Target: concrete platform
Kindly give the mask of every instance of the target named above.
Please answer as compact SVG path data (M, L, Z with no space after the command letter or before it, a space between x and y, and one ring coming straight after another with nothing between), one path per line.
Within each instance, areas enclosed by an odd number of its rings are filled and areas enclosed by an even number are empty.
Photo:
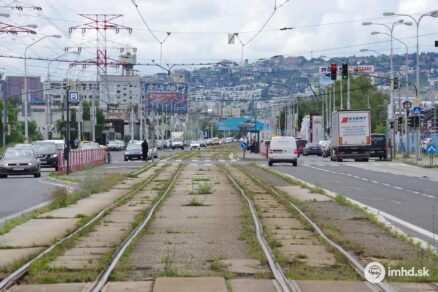
M16 286L12 287L10 290L7 291L14 292L60 292L58 291L67 292L79 292L84 291L88 284L80 283L76 283L72 284L61 284L39 285L24 285Z
M356 281L358 282L348 281L312 281L308 280L308 281L301 280L299 281L295 281L300 288L302 292L318 292L322 291L327 292L352 292L350 291L359 292L368 292L372 291L366 282L362 282Z
M66 235L68 230L73 230L80 219L32 219L16 227L6 234L0 235L0 246L19 247L26 247L49 246L54 240L59 239Z
M54 217L59 218L74 218L80 214L90 216L96 213L102 209L108 206L115 201L124 195L125 195L126 191L120 190L115 189L108 192L93 195L87 198L79 200L76 204L64 208L60 208L40 215L40 218Z
M231 283L232 291L235 292L277 292L277 290L275 286L274 280L264 279L234 279L230 281Z
M153 290L153 286L154 282L152 281L139 281L137 282L111 282L106 285L102 290L102 292L134 292L152 292Z
M227 292L227 289L225 279L221 277L199 277L193 278L187 277L189 278L157 278L154 287L153 292L170 292L168 291L177 292Z
M316 193L312 193L310 190L296 186L276 186L274 187L282 191L293 198L294 198L301 201L330 201L331 199L327 196L320 194Z
M230 259L226 260L221 260L221 262L225 264L227 266L227 270L234 273L239 274L248 274L248 275L252 274L265 272L269 272L269 270L264 266L263 266L259 260L247 259Z
M3 267L10 265L17 261L41 252L41 251L45 249L41 247L33 247L35 248L31 248L9 249L0 249L0 268Z

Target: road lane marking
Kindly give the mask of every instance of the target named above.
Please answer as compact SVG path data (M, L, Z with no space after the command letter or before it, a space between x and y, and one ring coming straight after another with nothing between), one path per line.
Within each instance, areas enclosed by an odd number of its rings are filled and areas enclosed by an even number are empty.
M370 181L370 180L369 179L351 175L351 174L332 171L331 171L313 166L307 166L307 167L318 170L335 174L339 174L344 175L365 181ZM393 189L403 190L416 194L420 194L419 192L402 188L403 187L393 186L391 185L386 183L382 183L374 180L371 180L371 182L375 183L376 184L381 184L385 186L395 188ZM431 198L435 198L435 197L430 195L424 194L422 194L422 196Z
M385 220L384 224L386 224L391 228L395 229L398 232L407 233L402 230L398 228L389 222L390 221L394 222L404 227L422 235L433 240L438 239L438 234L436 234L406 221L383 211L379 209L372 207L363 203L347 197L347 199L356 204L364 208L377 216L381 217ZM315 187L315 185L301 179L297 177L281 171L278 171L284 175L300 181L311 187ZM327 189L323 188L329 196L335 198L337 194ZM419 239L418 240L422 244L424 248L429 245L423 240Z
M401 204L401 202L393 200L389 200L392 202L396 203L397 204Z

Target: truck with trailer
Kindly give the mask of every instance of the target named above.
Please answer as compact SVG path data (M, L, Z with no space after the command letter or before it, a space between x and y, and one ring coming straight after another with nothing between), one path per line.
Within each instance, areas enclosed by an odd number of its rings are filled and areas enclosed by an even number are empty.
M356 161L368 161L371 153L371 119L370 110L341 110L332 113L332 125L330 130L331 136L331 144L330 157L332 161L341 161L344 159L353 159Z

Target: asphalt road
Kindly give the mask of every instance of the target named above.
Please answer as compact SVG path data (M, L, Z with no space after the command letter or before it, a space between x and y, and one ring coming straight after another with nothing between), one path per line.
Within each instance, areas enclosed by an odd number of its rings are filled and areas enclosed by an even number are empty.
M33 176L10 176L6 179L0 179L0 226L4 221L4 220L12 216L12 217L49 201L50 195L58 183L50 181L47 178L48 174L55 169L49 168L43 168L41 174L42 174L41 178L33 178ZM133 169L140 166L139 164L144 163L143 161L131 161L125 162L123 158L123 151L116 152L111 152L112 156L112 164L103 166L104 169L108 168L105 173L112 169L115 172L120 172L124 170L128 172ZM159 157L166 157L180 150L164 150L158 152Z
M49 194L57 187L46 183L44 178L54 169L46 168L48 169L42 169L41 178L35 178L32 176L10 176L6 179L0 179L0 225L4 218L12 215L18 212L22 212L27 209L37 206L49 200Z
M438 229L438 183L437 181L404 175L400 175L356 167L342 163L331 162L327 159L323 159L318 157L307 157L299 159L299 167L294 167L286 165L274 165L275 168L283 172L294 176L310 183L320 185L324 188L336 193L340 193L350 198L399 218L410 223L436 234ZM413 231L402 228L406 231L426 240L431 240L430 238L424 237ZM400 164L400 167L404 167L406 172L409 172L409 165Z

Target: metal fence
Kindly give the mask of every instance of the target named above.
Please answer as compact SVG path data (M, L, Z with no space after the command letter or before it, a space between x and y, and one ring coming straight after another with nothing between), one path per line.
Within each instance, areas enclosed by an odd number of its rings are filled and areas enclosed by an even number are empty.
M70 151L70 171L74 171L82 168L85 166L94 166L106 163L105 157L106 159L106 153L105 149L91 149L89 150L74 150ZM58 152L58 173L67 173L67 160L65 160L62 152Z

